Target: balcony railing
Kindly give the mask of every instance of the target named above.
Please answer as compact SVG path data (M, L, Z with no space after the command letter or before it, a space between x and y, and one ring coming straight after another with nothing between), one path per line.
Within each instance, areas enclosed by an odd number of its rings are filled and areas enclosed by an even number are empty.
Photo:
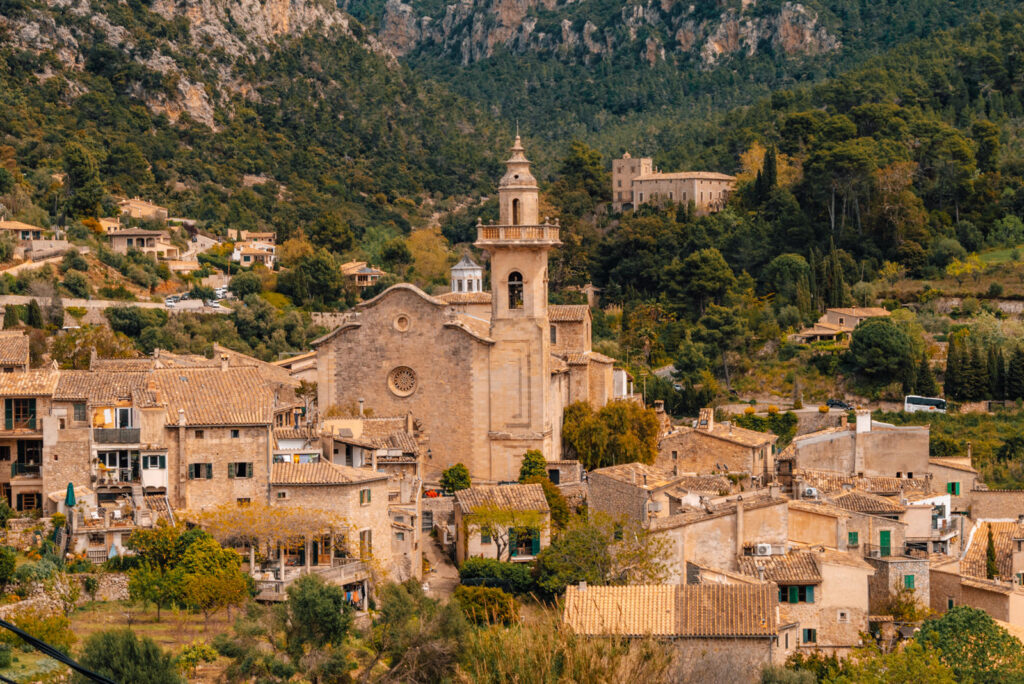
M36 463L27 463L15 462L11 464L11 477L40 477L40 464Z
M555 243L559 243L559 227L552 225L526 225L524 226L478 226L478 241L484 242L505 241L514 242L537 241Z
M119 444L138 443L140 439L140 428L94 428L93 433L93 441L97 443L110 444Z
M138 468L125 467L127 468L100 468L97 480L97 485L114 485L140 482L140 472Z
M876 544L869 544L861 543L861 549L864 557L869 558L891 558L895 559L912 557L905 546L895 544L888 546L884 546Z
M40 422L37 416L20 420L5 420L2 424L5 431L37 431L41 429Z

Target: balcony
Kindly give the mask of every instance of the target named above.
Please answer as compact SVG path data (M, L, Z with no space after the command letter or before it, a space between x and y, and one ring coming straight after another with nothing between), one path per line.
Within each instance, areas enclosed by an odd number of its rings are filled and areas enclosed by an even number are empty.
M477 246L484 247L491 245L512 245L521 244L525 246L536 245L543 245L556 246L560 244L559 235L559 225L504 225L492 226L478 225L478 231Z
M131 484L140 482L140 473L138 468L126 467L122 468L114 467L101 466L98 469L96 484L99 486L110 485Z
M287 587L298 578L305 574L318 574L331 584L344 584L369 579L369 568L364 561L354 558L333 558L331 565L313 565L308 568L286 568L283 580L279 579L280 569L260 574L264 576L273 575L273 579L254 577L257 591L256 601L284 601L287 597Z
M93 428L93 440L95 443L108 444L134 444L139 443L140 437L140 428Z
M6 432L24 433L41 432L41 421L34 416L20 420L8 420L3 423L3 430Z
M29 463L15 462L11 464L11 477L20 477L37 478L42 476L40 471L41 465L38 463L27 462Z

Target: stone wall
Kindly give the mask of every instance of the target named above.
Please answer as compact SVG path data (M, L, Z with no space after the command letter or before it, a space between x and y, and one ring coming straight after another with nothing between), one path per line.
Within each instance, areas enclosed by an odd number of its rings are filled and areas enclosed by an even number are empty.
M783 663L786 656L784 649L778 646L773 646L770 639L711 638L676 639L667 681L678 682L694 682L752 684L761 681L761 671L764 666Z
M178 491L178 506L193 510L219 505L240 499L255 501L266 500L269 474L270 435L267 427L189 427L184 430L185 442L183 451L178 443L180 430L176 428L167 429L169 492L173 496L174 481L179 477L184 480L184 491ZM212 479L187 479L188 465L194 463L212 463ZM252 462L252 478L229 478L229 463ZM231 437L232 430L238 430L238 437ZM202 437L197 437L197 431L201 431Z
M43 536L48 535L52 529L52 521L48 518L37 519L33 518L13 518L8 521L7 528L7 545L19 550L24 550L34 546L35 536L31 530L41 525L41 532Z
M971 518L975 520L988 519L1014 519L1024 513L1024 490L973 490L965 493Z
M635 521L642 524L647 522L646 504L649 498L647 491L640 486L619 480L603 474L598 471L588 473L588 507L595 512L601 512L614 517L626 516Z
M85 592L84 584L87 578L94 578L99 582L95 597L96 601L117 601L128 600L129 596L128 585L128 575L121 573L102 573L80 573L69 575L72 581L78 583L81 588L81 593L75 604L82 605L94 599ZM42 582L36 582L30 590L29 597L21 601L0 606L0 619L7 619L25 610L34 609L46 612L59 612L63 609L57 600L46 590Z
M871 614L886 614L890 600L904 588L906 575L914 575L914 596L919 605L928 607L931 603L930 574L929 561L923 558L892 558L886 559L866 557L865 560L875 569L875 573L869 580L868 595Z
M345 320L346 314L339 312L310 312L311 322L315 325L319 325L331 330L339 326Z

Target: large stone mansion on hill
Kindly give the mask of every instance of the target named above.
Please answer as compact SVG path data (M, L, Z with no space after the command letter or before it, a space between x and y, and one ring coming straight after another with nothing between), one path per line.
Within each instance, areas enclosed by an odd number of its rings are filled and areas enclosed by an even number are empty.
M697 212L701 214L716 212L722 209L735 186L735 177L721 173L702 171L664 173L654 166L652 157L634 158L626 152L623 157L612 161L612 208L616 211L638 207L643 204L670 202L686 205L692 202Z
M497 224L479 225L476 246L489 253L493 292L483 292L482 270L467 259L453 269L453 292L435 298L410 284L398 284L356 307L335 330L315 341L320 412L361 401L379 415L411 414L417 419L429 456L424 466L424 479L437 478L443 468L459 462L467 465L476 483L516 480L524 452L539 449L550 462L560 460L562 411L569 403L585 399L598 407L625 391L625 382L615 377L614 360L591 350L591 316L588 307L548 305L548 253L560 244L558 225L539 217L539 190L518 135L499 186L500 219Z

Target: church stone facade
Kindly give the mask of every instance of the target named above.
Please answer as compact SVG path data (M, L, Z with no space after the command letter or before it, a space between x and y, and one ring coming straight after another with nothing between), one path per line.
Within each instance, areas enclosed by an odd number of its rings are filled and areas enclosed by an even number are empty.
M317 354L320 411L353 405L360 399L378 415L412 414L420 426L430 453L424 464L425 480L436 480L444 468L461 461L469 468L475 483L515 481L524 452L537 448L552 462L561 459L561 423L564 406L581 399L602 407L612 396L613 360L590 350L590 315L587 307L563 307L548 305L548 254L560 244L558 225L539 220L539 190L518 136L499 187L500 223L478 226L477 247L489 253L492 293L467 288L434 298L410 284L398 284L355 308L335 330L314 342ZM459 262L464 271L473 263Z

